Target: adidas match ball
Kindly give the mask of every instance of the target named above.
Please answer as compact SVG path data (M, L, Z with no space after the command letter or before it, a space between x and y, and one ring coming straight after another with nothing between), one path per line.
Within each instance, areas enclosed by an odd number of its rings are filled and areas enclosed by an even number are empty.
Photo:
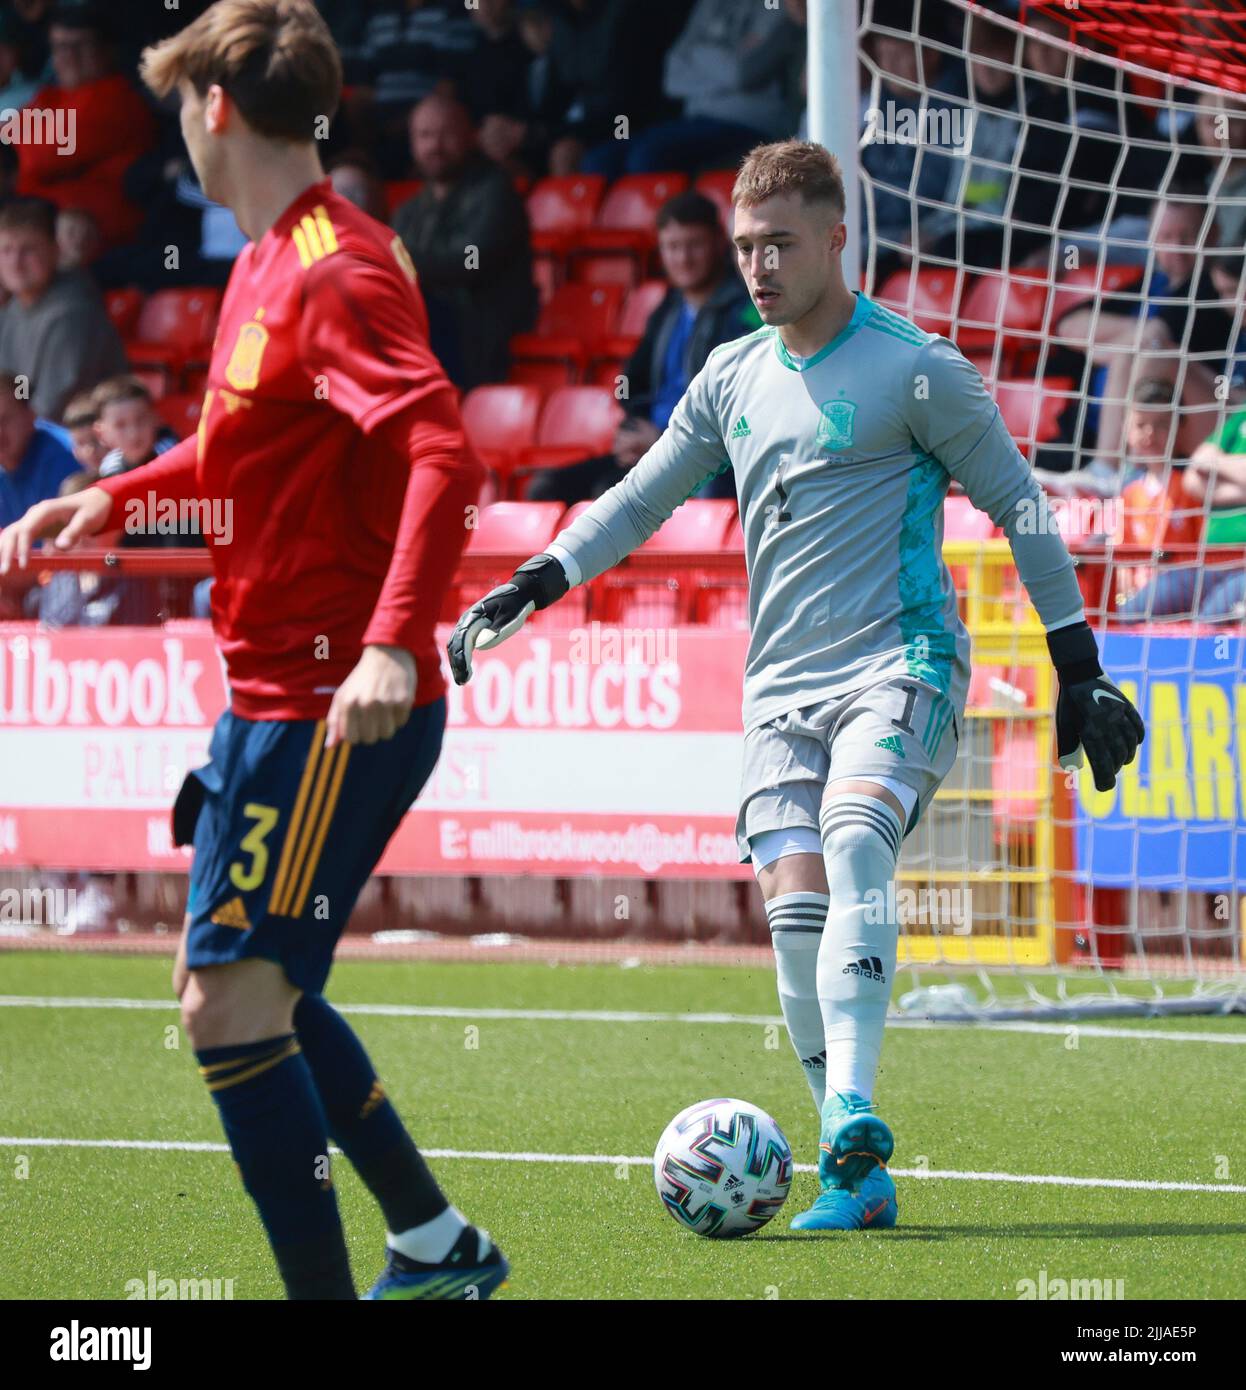
M789 1143L773 1118L754 1105L735 1099L712 1099L687 1107L670 1122L659 1141L653 1160L656 1189L666 1209L678 1223L702 1236L720 1238L739 1236L763 1227L783 1207L793 1176L793 1159Z

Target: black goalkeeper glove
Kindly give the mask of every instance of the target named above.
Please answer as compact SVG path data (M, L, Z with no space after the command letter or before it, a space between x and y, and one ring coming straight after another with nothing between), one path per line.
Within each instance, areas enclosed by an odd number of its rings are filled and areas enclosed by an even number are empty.
M471 678L473 652L477 649L487 649L509 638L520 628L533 611L543 609L567 593L570 586L562 565L552 556L541 554L522 564L510 580L489 592L461 616L450 638L447 649L452 674L456 684L463 685Z
M1082 749L1089 760L1098 792L1112 790L1122 767L1132 762L1146 733L1142 718L1124 694L1105 678L1099 660L1098 647L1090 626L1085 621L1047 632L1047 642L1059 683L1056 717L1057 750L1061 767L1066 769L1082 767Z

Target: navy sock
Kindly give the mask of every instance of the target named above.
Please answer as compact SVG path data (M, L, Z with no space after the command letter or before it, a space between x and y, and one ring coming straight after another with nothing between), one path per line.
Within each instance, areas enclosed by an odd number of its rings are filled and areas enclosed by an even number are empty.
M329 1167L327 1124L310 1068L293 1033L253 1043L204 1049L196 1052L202 1074L216 1104L244 1185L258 1208L290 1299L352 1299L356 1297Z
M380 1204L389 1232L399 1233L431 1220L445 1210L449 1204L381 1086L367 1052L347 1022L321 996L304 994L295 1009L294 1025L323 1103L331 1135Z

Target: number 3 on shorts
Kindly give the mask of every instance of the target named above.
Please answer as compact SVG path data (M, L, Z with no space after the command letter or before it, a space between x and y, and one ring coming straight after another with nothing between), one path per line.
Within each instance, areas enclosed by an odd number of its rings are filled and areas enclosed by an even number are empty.
M244 814L256 822L241 841L240 848L251 856L249 867L244 865L242 861L235 861L230 867L229 875L231 883L242 892L251 892L263 882L269 862L269 852L266 840L280 818L278 808L256 803L249 803L244 806Z

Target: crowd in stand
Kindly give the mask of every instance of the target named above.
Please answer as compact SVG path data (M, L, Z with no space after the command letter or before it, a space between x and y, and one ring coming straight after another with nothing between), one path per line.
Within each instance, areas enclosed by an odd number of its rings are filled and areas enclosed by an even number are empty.
M1070 408L1032 457L1050 491L1122 498L1120 540L1246 539L1246 344L1239 339L1246 239L1246 102L1225 95L1188 98L1196 113L1124 98L1120 70L1087 54L1071 60L1060 23L1033 15L1025 41L989 15L1019 13L1007 0L967 11L939 0L875 0L862 59L861 122L866 131L885 105L969 119L960 148L873 138L861 146L872 292L901 302L917 276L950 267L957 277L1029 273L1057 283L1072 249L1084 265L1121 271L1116 283L1067 302L1043 351L1046 375L1072 381ZM547 177L680 175L678 190L655 210L654 239L635 275L666 283L619 369L629 388L612 445L526 479L524 496L571 503L598 495L644 454L709 351L759 322L732 263L721 204L686 185L709 170L729 170L754 143L805 132L805 0L477 0L318 0L342 52L347 93L325 137L325 167L337 191L393 227L418 271L436 351L462 392L513 378L512 340L533 329L552 282L540 280L525 195ZM194 18L207 0L186 0L175 10L83 0L5 0L0 5L0 112L40 111L52 130L73 128L72 150L43 138L0 142L0 526L36 500L118 468L143 467L169 439L147 381L133 376L103 292L222 286L244 240L231 214L202 195L182 144L176 110L150 102L134 76L142 47ZM1241 578L1185 570L1134 596L1147 612L1242 616ZM123 590L93 595L65 578L24 604L47 621L113 621L136 610ZM999 370L998 351L975 357L988 377ZM729 471L703 495L731 495Z

